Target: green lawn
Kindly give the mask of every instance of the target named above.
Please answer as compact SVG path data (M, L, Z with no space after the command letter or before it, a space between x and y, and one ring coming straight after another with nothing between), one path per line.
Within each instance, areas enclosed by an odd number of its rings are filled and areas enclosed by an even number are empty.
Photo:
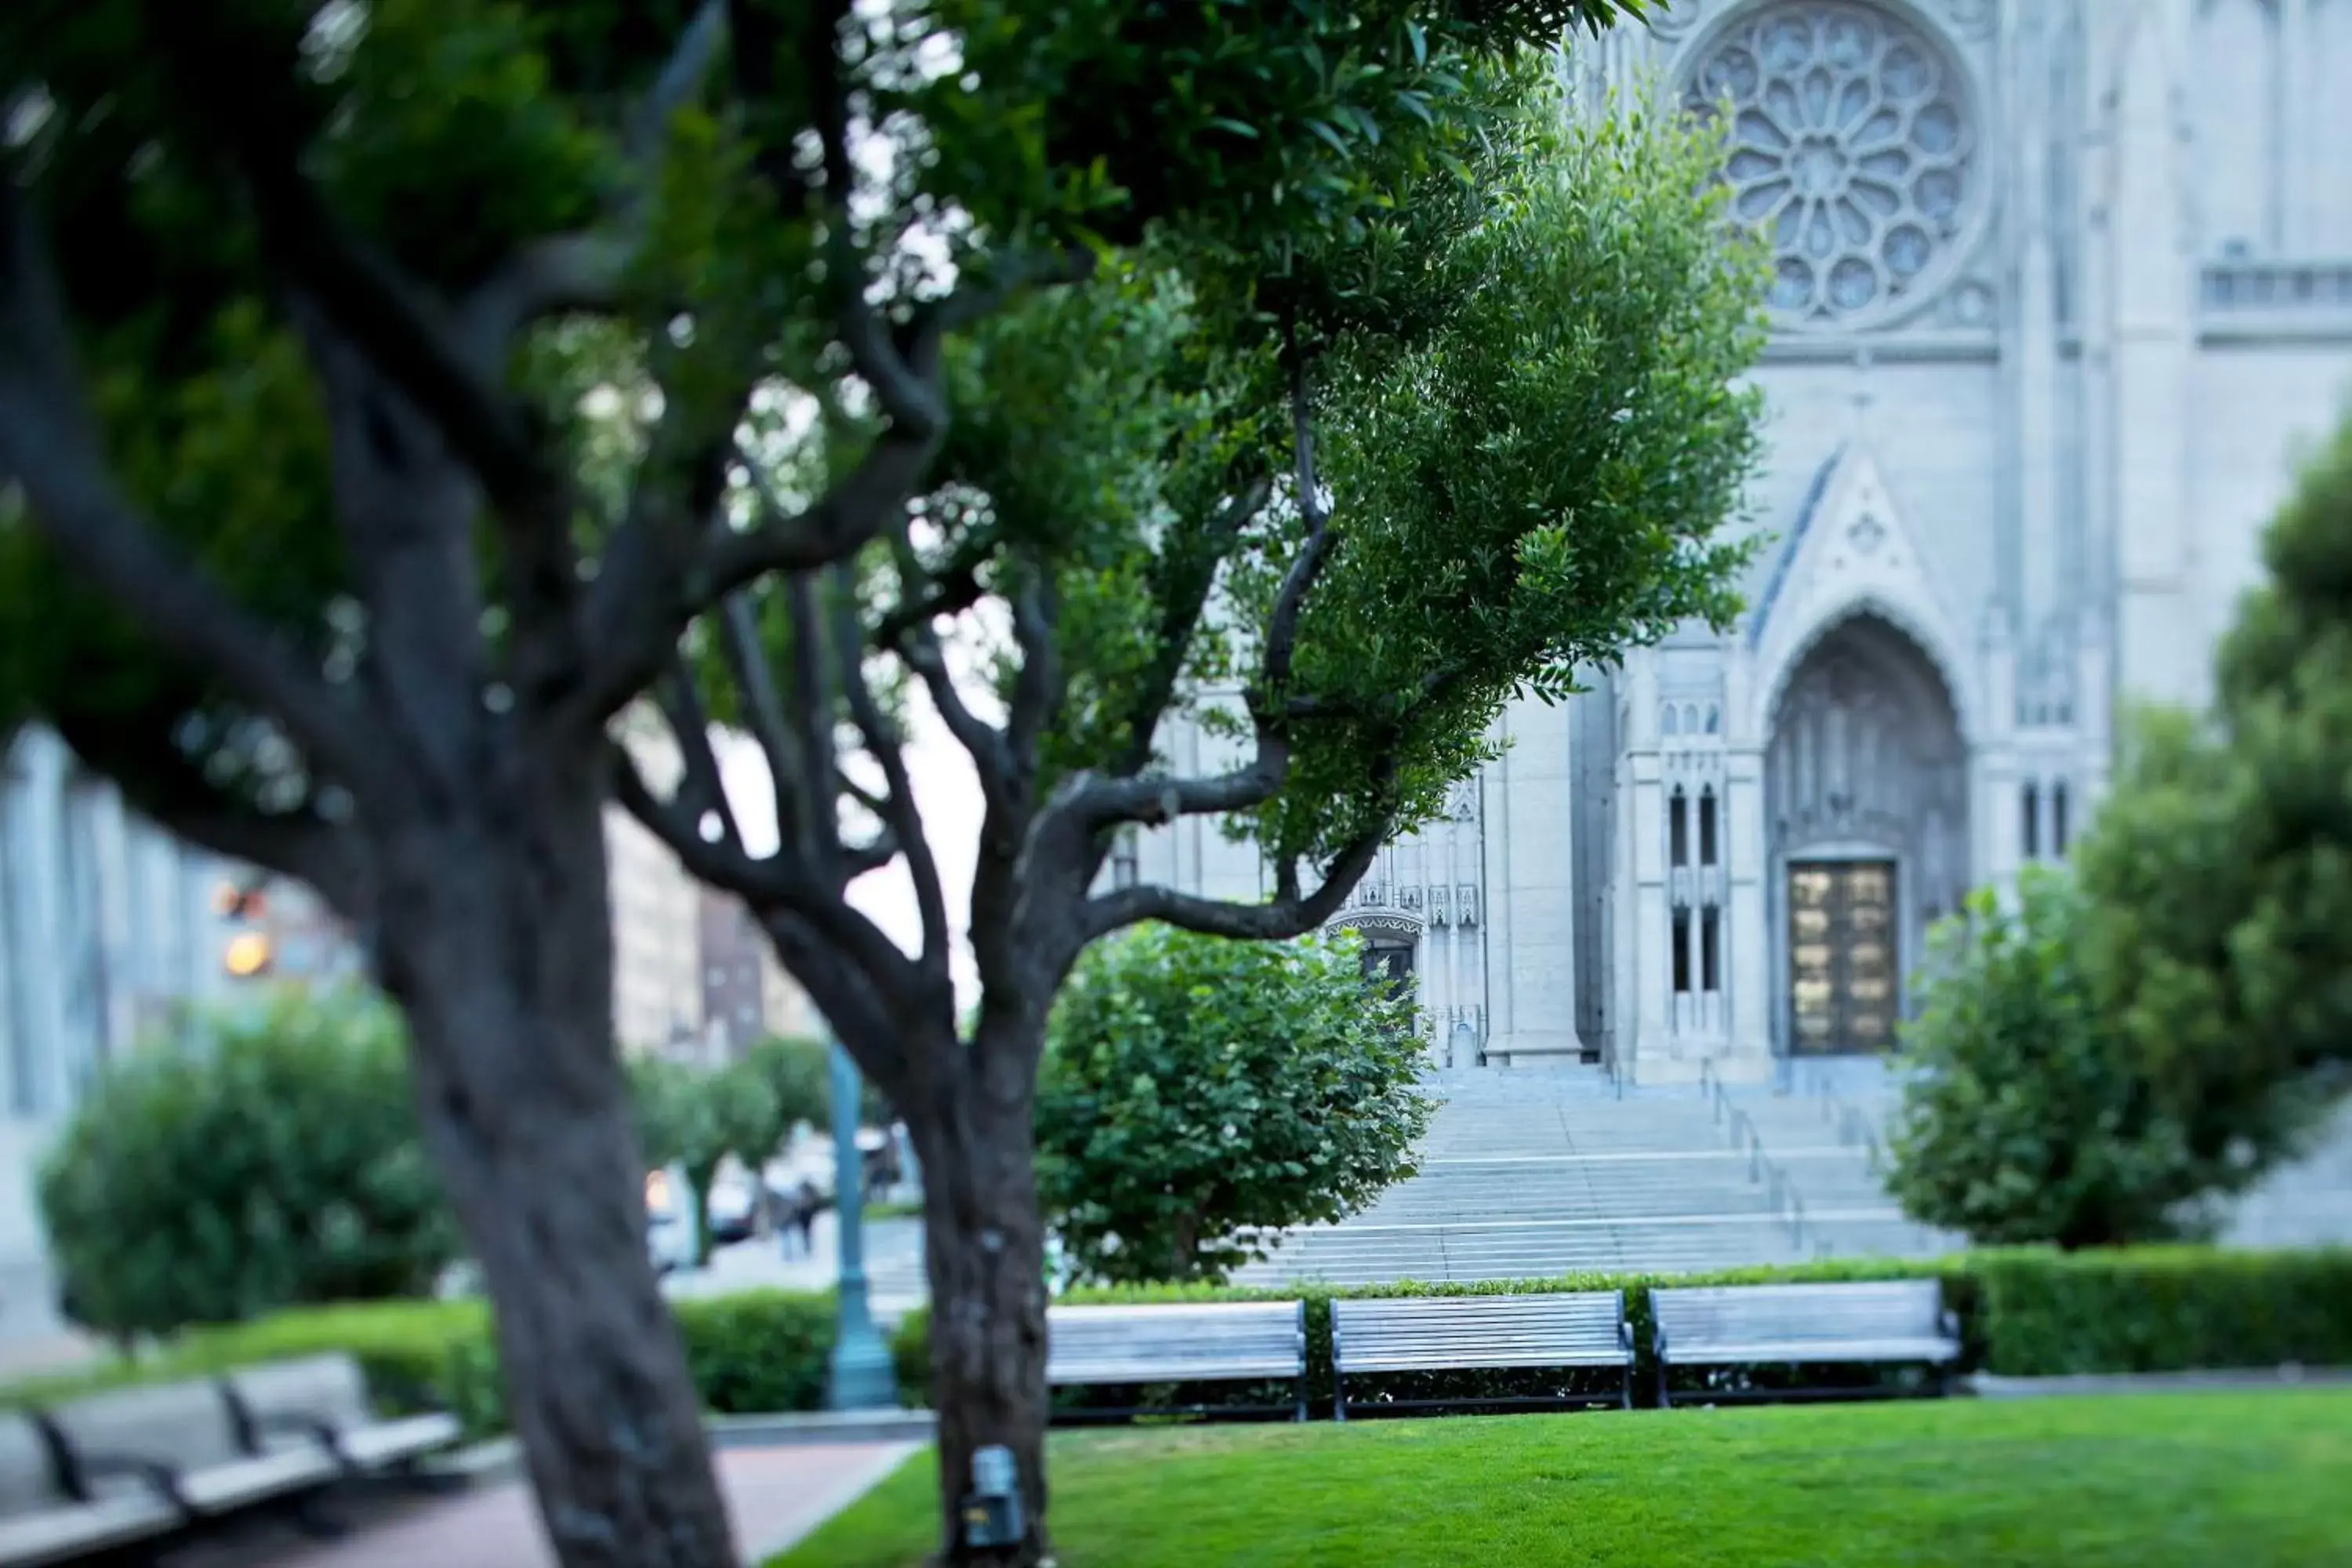
M1052 1450L1055 1538L1060 1568L1495 1568L1556 1564L1589 1568L2333 1568L2352 1563L2352 1394L2334 1391L2001 1402L1972 1401L1169 1429L1057 1435ZM914 1568L931 1544L931 1458L926 1453L772 1568Z

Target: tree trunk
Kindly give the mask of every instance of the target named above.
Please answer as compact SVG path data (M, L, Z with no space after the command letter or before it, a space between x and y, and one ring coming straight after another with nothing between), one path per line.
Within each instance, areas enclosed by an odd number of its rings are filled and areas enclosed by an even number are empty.
M379 961L384 983L411 1021L423 1131L492 1299L509 1407L551 1543L563 1568L737 1568L736 1557L680 1340L647 1255L642 1159L629 1093L611 1035L611 955L598 775L585 767L551 787L513 790L501 812L491 800L459 803L383 845Z
M1044 1438L1047 1419L1045 1255L1034 1175L1030 1088L1007 1084L992 1096L977 1090L941 1098L907 1123L921 1165L929 1293L932 1402L937 1414L945 1563L1030 1568L1046 1555ZM961 1500L971 1485L973 1454L994 1446L1010 1450L1018 1469L1024 1529L1022 1542L1009 1548L974 1549L963 1544Z

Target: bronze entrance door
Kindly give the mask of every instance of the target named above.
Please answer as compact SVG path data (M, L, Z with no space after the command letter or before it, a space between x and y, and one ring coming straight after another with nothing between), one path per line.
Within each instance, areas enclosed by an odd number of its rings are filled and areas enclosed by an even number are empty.
M1793 1056L1884 1052L1893 1049L1898 1000L1895 929L1895 866L1891 860L1793 862L1788 870L1790 1026L1790 1048Z

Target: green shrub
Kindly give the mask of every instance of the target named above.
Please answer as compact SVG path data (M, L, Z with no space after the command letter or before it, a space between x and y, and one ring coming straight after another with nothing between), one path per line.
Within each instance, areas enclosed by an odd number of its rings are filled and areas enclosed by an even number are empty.
M349 991L318 997L289 992L257 1013L204 1015L183 1041L151 1043L106 1072L81 1104L40 1173L39 1197L70 1318L115 1339L167 1334L194 1324L237 1322L289 1306L426 1295L457 1250L457 1237L416 1132L402 1028L389 1008L373 997Z
M1889 1190L1915 1220L1964 1234L1979 1246L2052 1243L2073 1248L2176 1239L2207 1234L2216 1213L2205 1200L2241 1189L2261 1173L2261 1163L2239 1145L2204 1153L2162 1102L2147 1057L2098 999L2083 961L2095 911L2063 871L2032 866L2021 875L2013 910L1982 890L1933 932L1917 1016L1904 1026L1905 1096L1889 1144L1895 1162Z
M2193 1247L2151 1247L2112 1252L2010 1255L1982 1258L1973 1266L1980 1290L1984 1368L1994 1373L2021 1376L2310 1365L2352 1367L2352 1249L2236 1253Z
M1425 1054L1412 1031L1411 1000L1365 977L1360 941L1352 934L1278 943L1236 942L1148 925L1089 950L1055 1006L1035 1107L1038 1188L1045 1217L1084 1279L1105 1282L1220 1279L1260 1254L1256 1236L1296 1225L1338 1222L1415 1170L1413 1151L1432 1110L1418 1087Z
M692 1378L706 1408L718 1414L756 1414L821 1409L824 1405L830 1358L837 1327L833 1296L761 1289L677 1301L672 1305L684 1339Z

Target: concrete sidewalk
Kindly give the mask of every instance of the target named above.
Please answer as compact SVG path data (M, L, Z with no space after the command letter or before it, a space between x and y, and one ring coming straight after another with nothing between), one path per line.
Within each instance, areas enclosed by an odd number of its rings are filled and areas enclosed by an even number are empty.
M309 1541L289 1529L258 1521L249 1531L169 1555L167 1568L551 1568L554 1562L527 1489L520 1481L502 1483L454 1498L417 1500L361 1519L346 1539L327 1542ZM756 1564L790 1546L887 1476L917 1449L911 1443L740 1448L717 1455L720 1479L747 1564Z

